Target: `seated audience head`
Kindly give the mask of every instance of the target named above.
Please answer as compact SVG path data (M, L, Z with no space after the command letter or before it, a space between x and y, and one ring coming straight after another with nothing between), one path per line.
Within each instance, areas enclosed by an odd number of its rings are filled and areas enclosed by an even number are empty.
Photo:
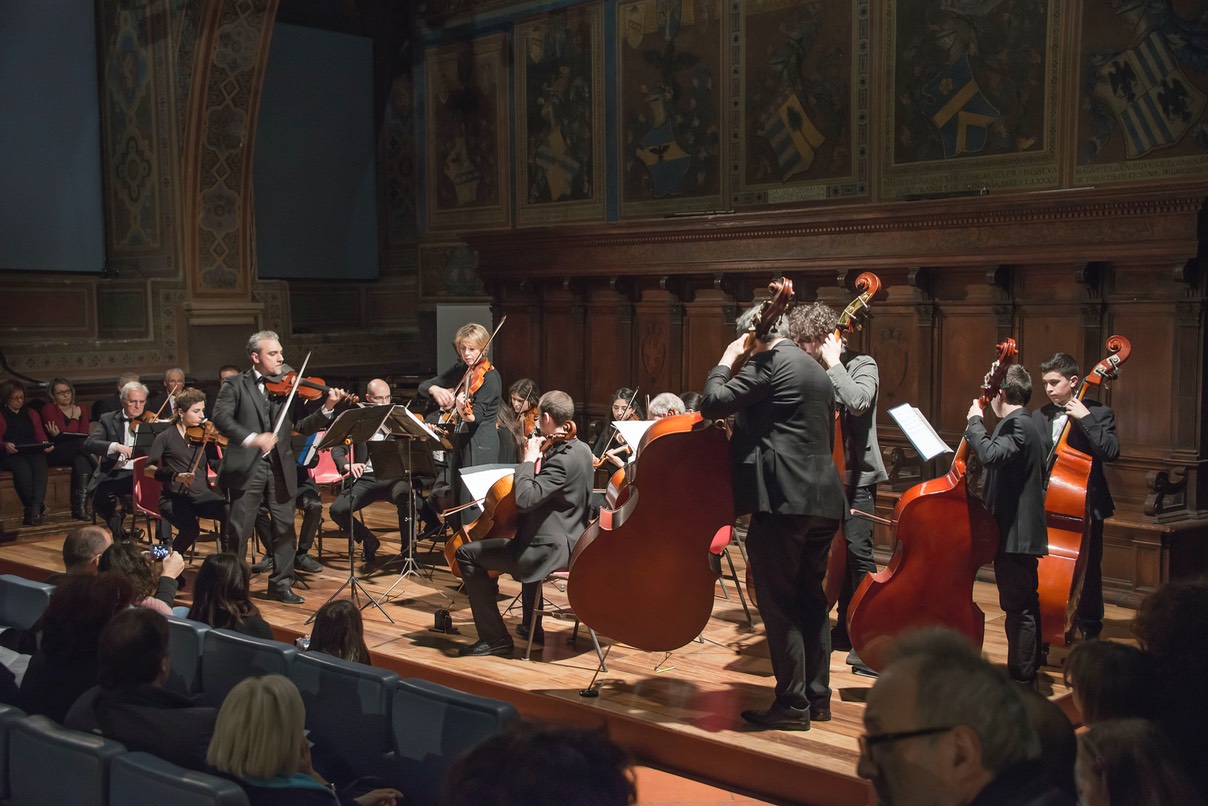
M1039 741L1015 685L1002 672L992 667L964 637L950 630L930 629L907 635L867 696L864 718L866 732L861 738L857 774L871 781L881 803L889 804L938 802L969 803L998 775L1013 765L1039 756Z
M570 395L565 392L557 390L551 390L542 395L538 404L538 409L542 421L548 413L553 428L543 429L543 433L548 433L563 425L572 419L574 415L574 402Z
M1208 642L1188 638L1208 635L1208 579L1165 583L1142 601L1134 622L1133 629L1143 649L1153 655L1166 684L1174 683L1178 687L1191 682L1202 695L1208 682ZM1179 692L1177 696L1185 696L1187 692Z
M71 382L62 378L53 378L48 386L50 398L50 402L62 406L72 406L77 403L76 396L76 392Z
M1074 725L1061 706L1046 697L1032 686L1017 686L1030 723L1038 736L1041 750L1039 760L1048 779L1055 787L1067 795L1071 802L1076 800L1075 773L1075 764L1077 749L1077 739Z
M65 538L62 550L63 561L66 573L92 575L97 574L100 557L113 542L112 535L107 528L97 525L85 525L71 530Z
M1074 645L1066 659L1063 673L1065 682L1073 691L1073 702L1082 715L1082 723L1089 725L1110 719L1134 717L1148 719L1156 719L1158 708L1155 695L1160 687L1151 655L1136 647L1114 641L1083 641Z
M238 629L246 617L260 615L249 595L250 572L245 562L234 554L218 553L205 558L194 583L194 599L187 618L208 624L216 628Z
M838 326L838 314L828 305L820 301L807 305L794 306L787 314L788 328L788 336L806 352L816 359L820 358L821 347L829 335L835 332Z
M348 599L335 599L324 604L316 614L310 637L309 650L321 652L347 660L367 664L371 663L369 652L363 637L363 623L360 609Z
M701 398L701 394L693 390L688 392L682 392L679 396L685 407L685 413L695 412L699 410Z
M616 390L610 398L610 408L611 420L644 419L641 404L637 399L635 389L623 387Z
M61 660L95 656L101 631L114 615L129 608L135 599L130 581L118 575L103 573L95 576L81 575L69 575L56 585L46 609L33 629L42 632L40 650L49 657Z
M481 741L451 768L446 778L444 806L625 806L636 802L636 783L628 755L602 731L563 727L538 727L523 723L507 731Z
M120 394L124 415L132 419L139 418L143 413L146 405L148 393L147 387L137 380L126 383L121 389Z
M150 684L162 685L168 674L169 632L166 618L153 610L142 608L131 608L118 613L100 631L98 651L98 682L103 688L114 689Z
M19 381L11 379L0 381L0 405L4 405L14 412L19 412L25 405L26 392L23 384Z
M205 418L205 412L206 396L204 392L194 387L188 387L179 392L176 396L176 407L174 416L176 420L184 420L186 427L194 427L201 424Z
M1167 806L1171 804L1185 806L1205 803L1177 761L1177 757L1167 738L1154 723L1143 719L1117 719L1097 723L1080 737L1076 765L1076 777L1079 803L1088 806Z
M672 392L663 392L650 401L648 413L650 419L660 419L666 417L685 413L687 409L683 400Z
M154 560L132 541L119 541L111 545L102 553L98 566L100 572L108 572L127 578L133 589L135 602L139 602L154 595L157 589L162 568L160 563Z
M207 762L221 772L242 779L269 779L292 776L302 769L302 760L307 741L304 733L305 711L301 697L294 683L280 674L246 678L232 688L219 710L212 739L207 754Z

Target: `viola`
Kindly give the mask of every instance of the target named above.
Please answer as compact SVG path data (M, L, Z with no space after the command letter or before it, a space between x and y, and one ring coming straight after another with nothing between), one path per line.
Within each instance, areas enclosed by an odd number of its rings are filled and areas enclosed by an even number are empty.
M304 399L313 401L323 399L331 389L322 378L315 376L303 377L299 379L299 375L297 371L290 369L283 374L266 380L265 387L268 394L276 396L288 396L296 385L297 389L296 395ZM355 395L350 395L348 401L351 405L359 402L359 397Z
M733 509L728 442L724 429L695 413L665 417L652 424L640 440L635 461L625 469L624 489L615 508L604 507L577 542L572 554L567 591L573 611L584 623L615 640L648 651L677 649L700 635L712 612L717 576L709 564L709 549L718 530L731 528ZM689 482L683 480L684 467L708 469Z
M463 576L456 558L456 550L468 542L491 538L510 539L514 537L519 524L519 515L514 494L514 475L509 474L495 481L489 489L481 504L482 514L473 522L460 528L446 543L443 551L451 572L459 579ZM542 455L555 445L577 437L576 425L573 420L563 425L559 430L545 437L540 447ZM498 576L498 572L491 572L493 576Z
M864 663L876 671L884 668L888 649L903 632L924 627L943 626L959 631L980 648L984 636L985 616L971 596L978 567L994 560L999 540L998 524L983 502L968 491L966 472L968 446L963 437L946 475L914 486L899 498L889 524L896 544L888 567L866 577L854 594L848 610L848 631L854 648ZM1009 338L996 346L997 355L978 392L983 405L996 395L1006 371L1017 355L1015 340Z
M1090 532L1091 522L1087 499L1087 487L1093 465L1093 457L1068 445L1073 419L1067 417L1066 424L1048 459L1049 470L1045 501L1049 554L1039 559L1038 570L1042 640L1050 645L1067 646L1072 642L1075 628L1074 619L1080 599L1087 563L1085 548ZM1097 363L1081 382L1075 396L1082 401L1089 388L1117 378L1119 368L1131 354L1131 344L1124 336L1113 335L1105 342L1109 355Z
M770 298L760 305L749 327L743 352L733 365L731 375L735 375L750 357L759 341L766 341L769 333L776 322L792 304L795 298L792 280L781 277L769 283Z

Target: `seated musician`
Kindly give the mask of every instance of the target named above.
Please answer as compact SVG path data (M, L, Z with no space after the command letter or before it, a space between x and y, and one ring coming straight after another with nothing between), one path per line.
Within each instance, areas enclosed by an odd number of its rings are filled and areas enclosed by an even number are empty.
M362 558L366 564L374 563L380 542L376 535L362 524L353 525L353 513L374 502L389 500L396 506L400 534L405 541L409 534L408 530L409 490L406 480L378 478L374 471L368 443L356 443L351 446L339 445L332 449L332 457L337 469L343 474L350 474L351 483L330 506L330 516L344 531L352 530L354 540L363 545ZM384 380L375 378L366 385L365 402L370 405L389 405L391 401L391 389ZM388 432L379 430L369 442L382 442L389 436Z
M93 498L93 508L96 514L105 520L116 541L126 536L122 529L122 517L117 508L119 496L132 494L132 463L137 422L141 421L147 398L147 389L141 382L132 381L123 386L120 394L122 407L119 411L105 413L91 425L89 437L85 441L83 451L100 457L100 464L89 484L89 491Z
M179 367L166 370L162 378L163 389L148 400L147 410L155 414L160 420L173 420L178 407L176 397L185 387L185 372Z
M15 489L24 506L24 525L41 525L46 508L44 504L48 481L47 456L54 449L47 441L41 418L34 408L25 404L25 389L19 381L7 380L0 384L0 469L11 472ZM17 445L33 445L47 442L47 447L29 453L20 453Z
M205 452L206 447L190 439L188 429L202 429L206 402L204 393L195 388L187 388L175 395L176 413L173 419L175 426L158 433L149 451L145 473L163 484L158 504L159 512L177 529L172 548L183 555L190 548L200 533L199 516L219 521L224 530L228 519L227 500L210 486Z
M568 393L552 390L541 396L538 406L538 433L528 440L512 485L519 517L515 539L486 539L467 543L456 550L479 639L458 651L461 656L495 655L509 657L513 650L513 638L508 634L497 604L490 570L510 573L525 585L523 600L526 628L535 603L538 583L552 572L568 566L573 546L588 524L593 472L591 450L579 439L553 440L542 454L542 444L558 432L573 418L574 404Z
M680 397L670 392L663 392L650 401L648 408L649 418L653 420L675 415L686 413L686 405Z
M679 396L685 406L684 413L690 413L698 411L700 406L701 396L699 392L692 391L682 392Z
M524 378L515 382L509 387L508 394L510 405L500 405L497 420L497 429L499 433L499 462L513 464L518 463L524 443L536 427L537 403L541 393L536 383L532 379Z
M597 465L607 462L617 467L623 467L632 457L633 451L624 438L611 422L629 420L640 420L644 418L640 403L636 400L636 390L623 387L613 392L610 402L611 421L601 431L592 450Z

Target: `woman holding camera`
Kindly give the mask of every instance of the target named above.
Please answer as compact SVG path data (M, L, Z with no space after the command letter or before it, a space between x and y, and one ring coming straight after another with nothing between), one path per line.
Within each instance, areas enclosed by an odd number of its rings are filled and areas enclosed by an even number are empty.
M170 522L176 530L173 549L183 554L190 548L201 531L199 517L211 518L220 522L219 534L225 528L229 510L225 499L210 487L204 451L214 444L198 438L205 436L205 394L196 388L188 388L176 395L176 410L174 426L157 434L148 454L146 473L163 484L158 506L160 514Z

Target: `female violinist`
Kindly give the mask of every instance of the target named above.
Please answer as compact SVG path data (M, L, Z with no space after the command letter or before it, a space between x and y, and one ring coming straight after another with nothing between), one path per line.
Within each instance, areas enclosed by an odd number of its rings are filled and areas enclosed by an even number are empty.
M633 455L632 450L618 430L611 423L615 421L636 420L644 419L641 405L637 400L636 390L623 387L614 392L610 400L610 412L611 418L608 425L600 432L593 447L596 465L608 462L617 467L623 467Z
M495 423L501 400L501 378L484 354L492 335L482 325L471 323L463 326L455 333L453 344L460 360L444 372L419 384L418 391L421 396L432 398L444 413L442 422L448 430L453 449L448 453L444 489L434 485L433 495L451 496L453 506L462 503L463 488L458 475L459 468L497 461L499 453L499 438ZM455 529L460 523L450 522Z
M200 533L199 517L219 520L224 531L228 518L228 507L225 497L217 493L209 484L206 457L207 448L213 448L218 440L225 441L205 419L205 394L196 388L187 388L176 396L176 412L173 418L174 426L157 434L149 451L145 473L163 484L158 504L159 512L177 529L172 549L182 554L188 550Z
M513 383L508 391L510 405L500 405L497 420L500 445L498 462L516 464L523 450L524 443L537 429L537 403L541 394L537 385L532 379L524 378Z

